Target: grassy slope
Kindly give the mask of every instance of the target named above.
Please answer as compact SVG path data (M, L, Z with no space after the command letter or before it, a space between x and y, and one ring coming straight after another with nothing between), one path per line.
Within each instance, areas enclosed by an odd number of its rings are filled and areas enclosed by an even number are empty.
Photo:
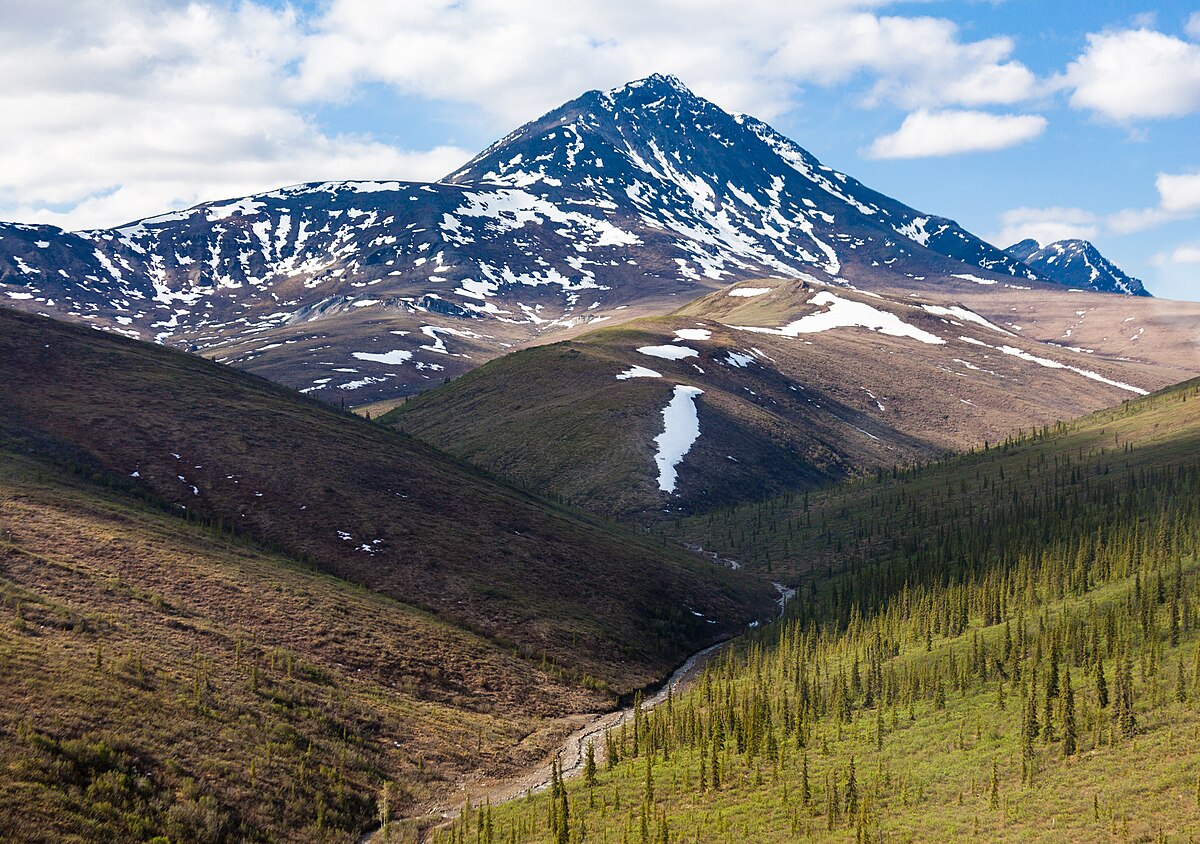
M894 312L905 321L948 340L940 346L852 327L792 338L737 330L728 326L776 327L819 309L808 304L817 288L799 282L761 281L772 293L736 298L722 290L687 305L669 317L643 318L616 328L593 330L570 341L512 354L412 400L385 416L383 421L530 488L596 511L625 515L657 515L665 508L699 512L855 476L874 466L934 457L1025 426L1073 417L1131 394L1062 368L1050 368L995 351L1000 344L1010 344L1121 380L1150 387L1171 383L1197 370L1087 356L1029 342L1015 334L928 314L901 295L889 301L838 289L837 296ZM657 491L654 443L674 384L692 384L706 391L697 401L701 435L679 466L677 496ZM676 330L700 326L712 332L710 339L683 341L700 356L673 362L637 353L638 347L673 343ZM637 363L664 376L619 381L613 376Z
M10 452L0 452L0 766L0 838L26 841L141 840L160 833L174 840L344 840L370 823L383 782L393 780L392 803L400 812L444 791L465 771L526 765L566 727L554 720L565 713L602 705L602 696L569 685L493 644L424 613L233 537L148 509L64 471Z
M876 541L873 554L828 531L797 554L821 549L823 565L792 564L789 572L814 576L788 622L770 628L715 670L694 690L644 720L641 730L611 737L623 760L589 787L579 780L568 786L569 834L554 836L556 812L548 795L492 811L496 840L578 840L615 842L661 841L707 842L821 840L1190 841L1200 828L1200 496L1200 383L1193 382L1021 443L933 465L913 474L813 495L810 509L837 514L852 532L859 516L890 529L901 547ZM936 491L986 478L1009 500L1014 487L1039 489L1038 507L1010 520L993 505L964 517L937 505ZM1066 747L1066 686L1072 688L1076 748ZM1120 718L1120 675L1128 670L1131 727ZM905 489L930 508L896 511L890 504ZM938 562L938 548L962 550L975 546L980 556ZM1042 729L1030 743L1024 742L1028 698ZM1061 689L1045 708L1045 692L1053 673ZM1105 673L1109 703L1102 705L1095 678ZM855 772L856 807L847 798L851 769ZM711 772L715 755L721 782L714 788ZM647 758L654 788L647 800Z
M195 357L43 319L0 310L0 378L6 385L0 427L16 444L61 463L84 467L95 478L167 501L174 509L253 537L329 573L431 611L457 626L474 630L540 661L544 657L571 668L573 678L627 690L660 676L706 639L738 630L748 615L769 608L769 588L687 555L670 552L603 523L545 504L412 440L348 414L338 413L261 380ZM690 613L691 608L721 622L712 626Z

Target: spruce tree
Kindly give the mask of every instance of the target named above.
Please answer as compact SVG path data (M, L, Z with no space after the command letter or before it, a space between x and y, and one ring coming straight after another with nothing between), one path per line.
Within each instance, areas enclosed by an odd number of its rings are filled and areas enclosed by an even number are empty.
M845 790L845 804L847 817L853 817L857 812L859 801L859 797L858 788L856 780L855 761L852 755L849 761L849 766Z
M1076 715L1075 711L1074 696L1071 680L1070 669L1065 672L1063 695L1063 752L1066 757L1072 755L1076 752L1077 746Z
M586 753L584 769L584 782L586 787L590 789L595 787L596 781L597 768L595 758L595 751L594 742L589 742Z
M803 754L801 778L801 795L803 804L806 806L811 802L811 792L809 776L809 765L807 751Z

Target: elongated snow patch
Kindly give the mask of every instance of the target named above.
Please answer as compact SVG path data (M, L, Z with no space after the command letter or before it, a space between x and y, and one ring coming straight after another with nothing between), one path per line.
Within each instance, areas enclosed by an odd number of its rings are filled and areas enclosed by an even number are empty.
M678 345L661 345L659 346L648 346L640 347L636 350L641 354L668 360L678 360L690 357L697 357L699 353L696 350L686 346Z
M658 483L661 491L674 493L677 476L675 467L680 463L700 434L698 416L694 399L704 391L692 386L676 385L671 400L663 411L664 431L654 439L658 449L655 458L659 471Z
M393 365L401 364L411 358L413 353L405 350L394 350L381 354L362 352L355 352L351 354L355 359Z
M631 368L620 373L615 376L617 380L626 380L636 378L660 378L661 374L648 368L637 365L631 366Z
M1050 359L1040 357L1009 345L993 346L971 338L963 336L958 339L973 345L981 346L999 351L1004 354L1012 356L1047 368L1068 370L1095 381L1102 383L1140 395L1149 395L1148 391L1126 383L1110 379L1095 372Z
M934 305L922 305L923 309L927 312L939 316L953 318L966 322L972 322L983 326L997 332L1011 336L1015 336L1010 332L997 326L974 312L960 306L950 306L946 307Z
M727 295L734 297L752 297L765 294L771 292L771 288L755 287L741 287L730 290Z
M993 285L997 283L996 280L983 278L970 274L953 274L952 277L972 282L983 285Z
M707 340L711 338L712 334L711 330L700 328L688 328L677 330L674 332L679 340Z
M849 327L862 327L892 336L907 337L929 344L946 344L945 340L933 334L906 323L893 313L879 309L867 304L841 298L827 291L822 291L809 300L809 304L829 307L824 311L807 315L778 329L741 326L732 326L738 330L795 337L801 334L817 333L836 328Z

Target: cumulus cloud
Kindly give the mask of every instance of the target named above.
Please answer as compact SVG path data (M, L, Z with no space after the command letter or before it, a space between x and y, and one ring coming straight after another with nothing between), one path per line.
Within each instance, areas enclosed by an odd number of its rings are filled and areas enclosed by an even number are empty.
M1179 174L1157 173L1155 185L1159 195L1159 204L1155 207L1140 209L1126 209L1111 215L1108 221L1109 226L1118 233L1130 233L1149 229L1173 221L1200 215L1200 172Z
M868 150L871 157L884 159L941 156L970 152L999 150L1031 140L1043 132L1047 124L1046 119L1038 115L997 115L979 111L951 110L933 112L920 109L907 116L897 131L877 138Z
M1014 42L1005 36L971 40L950 20L880 14L892 0L808 0L803 9L769 0L695 0L684 5L677 0L326 0L305 16L286 4L224 0L47 0L35 4L0 0L5 25L0 30L0 218L52 221L71 227L109 225L204 199L241 194L302 180L332 178L434 178L450 171L470 155L462 149L403 150L369 135L339 135L313 117L325 106L352 98L365 85L385 85L406 97L464 105L498 135L588 89L609 87L658 71L675 73L698 92L725 107L770 119L796 106L797 95L810 86L848 85L862 105L898 105L944 123L959 109L1012 104L1032 96L1037 83L1031 71L1012 57ZM1039 117L985 115L975 120L970 148L993 148L1037 133ZM917 129L906 120L896 147Z
M1028 68L1010 58L1014 43L1008 38L963 41L955 23L942 19L879 16L869 0L812 0L800 8L770 0L701 0L685 5L669 0L459 0L410 0L404 3L381 3L376 0L335 0L318 23L302 66L301 85L315 96L348 88L361 79L384 81L404 91L475 104L507 122L527 118L589 88L611 86L658 71L674 73L700 93L728 108L771 118L790 105L797 86L839 84L862 75L872 87L869 99L887 98L908 107L1012 103L1030 95L1036 81Z
M1200 45L1150 29L1133 29L1092 34L1088 36L1086 49L1067 69L1058 83L1071 90L1069 101L1072 107L1091 111L1105 119L1117 122L1184 116L1200 110ZM1194 15L1187 27L1194 36L1196 19Z
M409 152L365 137L326 133L308 117L289 83L290 69L302 52L305 37L293 12L243 4L233 8L173 3L130 2L118 4L72 3L25 4L8 14L0 34L0 109L6 128L0 136L0 219L51 223L70 228L106 226L204 200L240 195L301 181L337 178L438 178L469 157L467 151L445 147Z
M799 79L829 84L845 81L863 72L878 76L867 98L868 103L887 101L909 108L954 105L1012 104L1030 97L1036 86L1036 77L1022 64L1010 59L1014 44L1010 38L998 37L963 43L954 22L928 17L886 17L864 12L834 15L826 21L792 27L787 38L772 60L771 69Z
M1097 215L1084 209L1071 207L1055 207L1037 208L1021 207L1004 212L1001 216L1002 230L990 238L991 242L1003 248L1030 237L1043 245L1063 239L1077 239L1094 240L1100 231L1101 220Z
M1189 214L1200 212L1200 172L1184 174L1173 174L1159 173L1156 179L1156 186L1160 196L1160 203L1164 211Z
M1167 253L1158 253L1151 258L1150 263L1155 266L1162 266L1170 264L1180 265L1185 264L1200 264L1200 245L1182 245Z

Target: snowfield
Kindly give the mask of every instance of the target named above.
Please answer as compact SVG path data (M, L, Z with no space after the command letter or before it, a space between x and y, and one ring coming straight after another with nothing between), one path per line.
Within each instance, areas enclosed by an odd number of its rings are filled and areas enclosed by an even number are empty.
M645 367L634 365L631 368L620 373L615 376L617 380L626 380L636 378L658 378L662 377L660 373Z
M778 329L744 326L730 326L737 330L791 337L797 337L802 334L818 333L837 328L852 327L862 327L891 336L911 338L927 344L941 345L946 343L945 339L906 323L891 312L878 309L870 305L839 297L829 291L822 291L809 300L809 304L826 307L825 311L807 315Z
M698 351L689 347L680 345L662 345L658 346L648 346L640 347L636 350L641 354L668 360L679 360L692 357L698 357Z
M658 481L660 491L674 493L677 479L676 466L680 463L700 434L698 416L694 399L704 391L692 386L676 385L671 400L662 412L665 430L654 439L657 449L655 460L659 470Z

